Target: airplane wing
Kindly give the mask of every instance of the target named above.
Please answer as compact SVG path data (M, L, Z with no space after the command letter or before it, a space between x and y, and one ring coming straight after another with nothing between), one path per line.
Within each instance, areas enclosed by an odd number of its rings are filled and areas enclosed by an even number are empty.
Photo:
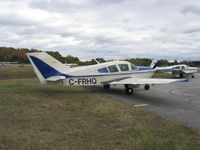
M186 74L192 74L198 72L198 70L183 70L182 72Z
M187 79L161 79L149 78L151 79L147 78L128 78L126 79L122 79L124 80L110 82L109 84L119 85L122 84L139 85L140 84L164 84L171 83L182 82L186 82L189 80Z

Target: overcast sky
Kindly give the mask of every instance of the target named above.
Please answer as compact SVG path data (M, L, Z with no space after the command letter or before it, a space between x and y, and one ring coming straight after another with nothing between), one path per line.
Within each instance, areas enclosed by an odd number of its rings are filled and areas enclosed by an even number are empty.
M84 60L98 57L102 57L106 59L117 59L141 57L156 58L165 58L170 59L200 60L200 0L0 0L0 46L6 46L18 48L31 48L43 50L51 50L58 51L64 56L71 55L76 56Z

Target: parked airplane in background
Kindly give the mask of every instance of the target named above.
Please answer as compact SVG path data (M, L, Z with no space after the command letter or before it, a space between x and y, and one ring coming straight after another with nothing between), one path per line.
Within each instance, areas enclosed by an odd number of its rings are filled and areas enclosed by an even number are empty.
M191 75L193 79L194 77L194 73L196 73L200 70L196 67L189 67L189 66L184 64L180 64L180 65L169 66L165 67L156 67L156 70L160 72L171 74L174 74L178 77L182 78L184 74Z
M6 66L10 64L18 64L18 62L0 62L0 66Z
M158 79L152 78L153 74L154 74L155 70L140 70L134 65L128 62L124 61L114 61L96 64L94 65L71 68L67 67L63 64L48 54L44 52L37 53L26 53L41 83L44 84L52 83L73 86L80 86L103 85L104 89L109 89L111 85L124 85L126 93L129 95L133 94L133 88L137 88L140 85L144 85L144 90L150 90L150 84L162 84L180 82L184 82L188 80L184 79Z
M177 77L182 78L184 74L191 75L192 77L193 79L194 77L194 73L198 73L196 72L200 71L199 68L195 67L189 67L188 65L182 64L170 66L162 67L157 67L158 63L157 60L153 60L150 66L138 66L138 69L141 70L151 70L153 69L160 72L170 74L175 74L176 76Z

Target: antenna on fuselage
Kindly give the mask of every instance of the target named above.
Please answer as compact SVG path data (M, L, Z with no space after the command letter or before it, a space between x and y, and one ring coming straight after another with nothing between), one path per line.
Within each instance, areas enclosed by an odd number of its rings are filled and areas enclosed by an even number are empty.
M94 59L97 64L101 64L100 63L99 61L96 60L98 59Z

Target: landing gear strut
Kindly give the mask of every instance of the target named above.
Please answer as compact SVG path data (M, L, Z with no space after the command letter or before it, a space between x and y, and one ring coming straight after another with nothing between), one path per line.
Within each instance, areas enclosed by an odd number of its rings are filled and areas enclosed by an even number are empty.
M105 87L103 88L107 90L111 87L109 86L111 85L107 84L102 87Z
M149 84L145 84L144 88L145 90L149 90L150 89L150 85Z
M125 91L127 95L132 95L133 93L133 88L131 88L127 87L126 89L125 87Z
M128 88L128 84L124 84L124 87L127 88Z

